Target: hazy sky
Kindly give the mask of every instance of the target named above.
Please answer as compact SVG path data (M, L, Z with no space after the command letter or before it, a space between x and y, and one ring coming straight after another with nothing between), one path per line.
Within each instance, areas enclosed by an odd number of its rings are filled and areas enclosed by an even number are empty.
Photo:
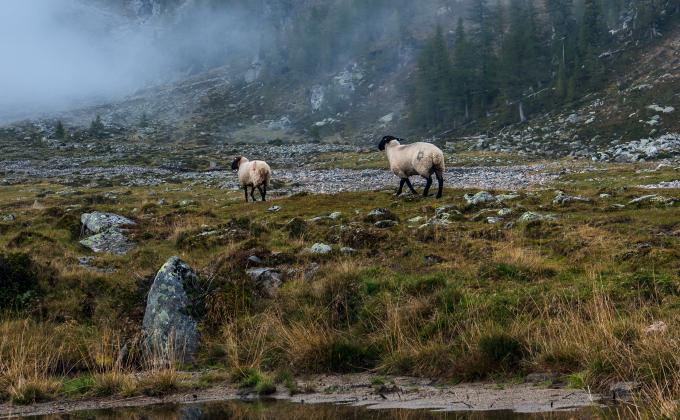
M254 42L261 38L253 25L248 25L236 11L210 12L194 8L180 18L174 17L166 22L140 22L94 6L86 1L72 0L0 0L0 117L69 108L85 101L116 98L130 93L137 88L163 80L192 66L227 61L231 50L243 45L254 50Z

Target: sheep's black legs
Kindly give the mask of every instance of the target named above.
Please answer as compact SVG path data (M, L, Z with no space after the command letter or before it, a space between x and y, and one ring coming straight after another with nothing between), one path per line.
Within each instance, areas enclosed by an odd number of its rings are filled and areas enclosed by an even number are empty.
M256 200L255 195L254 197L255 187L253 186L252 185L250 195L252 199L253 202L257 201Z
M406 179L401 179L399 187L396 193L396 196L400 196L402 193L404 184L406 183Z
M401 179L399 187L396 193L396 196L400 196L402 193L404 185L406 185L413 194L417 194L416 190L415 190L410 181L408 178L404 178L402 179Z
M248 190L247 185L245 188L244 186L245 198L247 204L248 201Z
M265 200L266 192L266 187L260 186L257 187L262 199L262 201L267 201Z
M408 178L407 179L406 177L405 182L407 186L410 190L412 194L416 195L417 193L413 186Z
M424 197L428 197L429 193L429 191L433 182L431 175L430 177L426 178L426 184L425 189L423 195Z
M441 198L442 196L444 180L443 175L441 172L437 172L436 175L438 182L438 192L436 198Z

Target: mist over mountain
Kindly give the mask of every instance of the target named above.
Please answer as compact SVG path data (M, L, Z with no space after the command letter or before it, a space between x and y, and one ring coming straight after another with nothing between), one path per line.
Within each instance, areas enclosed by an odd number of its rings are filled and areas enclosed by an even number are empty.
M630 90L646 79L656 80L659 63L672 65L667 71L674 75L673 61L662 62L661 56L674 50L680 6L674 2L655 0L426 0L415 2L404 0L228 0L54 0L8 0L0 4L0 35L11 42L0 42L0 55L10 58L0 70L0 121L47 118L49 128L58 118L70 126L85 128L99 115L105 124L134 131L142 119L168 128L160 138L172 141L196 140L205 143L286 141L371 142L384 131L444 141L483 133L512 148L589 155L616 142L674 133L678 128L673 120L659 118L659 123L652 123L649 106L674 107L673 78L648 90ZM556 135L534 146L534 123ZM588 124L570 124L564 121L590 121L590 112L603 113Z
M189 74L227 63L246 51L257 51L259 43L266 38L266 31L237 7L210 8L198 2L123 1L119 2L90 2L78 0L6 0L0 4L0 55L6 59L0 69L0 114L6 118L66 109L120 99L140 88L176 81Z

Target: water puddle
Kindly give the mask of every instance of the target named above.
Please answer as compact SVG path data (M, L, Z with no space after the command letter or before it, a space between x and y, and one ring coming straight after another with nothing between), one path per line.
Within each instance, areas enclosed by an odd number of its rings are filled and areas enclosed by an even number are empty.
M564 411L544 413L519 413L507 411L442 412L423 410L401 409L374 409L344 405L322 404L302 404L276 400L261 400L250 402L235 400L194 404L163 404L147 406L83 411L68 413L28 417L24 419L54 420L79 419L124 419L128 420L139 419L149 420L162 419L183 420L216 419L300 419L339 420L362 419L373 420L392 419L415 420L444 419L479 420L536 420L543 419L560 420L587 419L600 417L622 417L615 409L590 407L573 411Z

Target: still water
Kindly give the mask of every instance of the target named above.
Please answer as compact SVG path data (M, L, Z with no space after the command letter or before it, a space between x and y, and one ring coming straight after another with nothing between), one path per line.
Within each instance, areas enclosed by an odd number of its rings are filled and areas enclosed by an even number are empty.
M281 401L259 401L255 402L233 401L225 401L186 405L173 404L76 412L65 414L29 417L31 419L49 420L76 419L80 420L99 419L149 420L164 419L176 420L227 419L285 419L344 420L362 419L375 420L391 419L418 420L458 419L463 420L535 420L550 419L559 420L586 419L618 416L609 409L589 408L577 411L534 414L525 414L502 411L480 412L436 412L421 410L371 410L359 407L321 404L315 405L293 403Z

